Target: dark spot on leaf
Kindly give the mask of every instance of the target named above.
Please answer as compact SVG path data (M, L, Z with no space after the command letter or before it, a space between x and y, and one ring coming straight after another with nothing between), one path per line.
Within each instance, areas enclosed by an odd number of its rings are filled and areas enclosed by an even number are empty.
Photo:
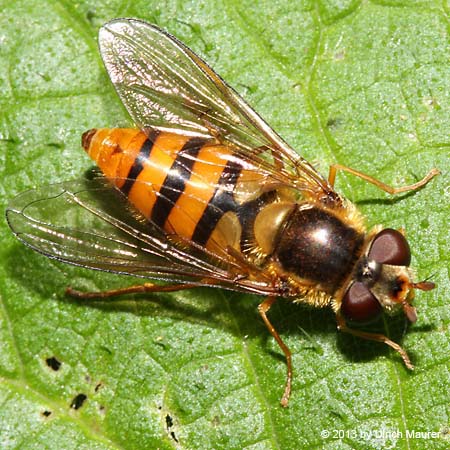
M88 10L86 14L86 18L92 25L93 23L93 19L94 19L96 15L95 14L92 10Z
M48 145L48 146L52 148L58 149L62 149L64 147L63 143L59 142L50 142L46 144Z
M49 367L55 371L58 371L60 368L62 363L56 358L54 357L50 357L46 359L46 363L48 366Z
M178 443L179 442L174 431L170 430L174 424L172 418L168 413L165 418L167 430L173 440Z
M343 122L341 118L329 118L326 124L327 127L330 128L337 128L341 126L342 122Z
M220 425L220 418L216 415L215 415L212 420L211 422L214 427L216 427Z
M168 414L167 414L165 419L166 421L166 423L167 429L171 428L173 425L173 421L172 417Z
M99 382L95 387L95 392L98 392L100 389L101 388L103 387L103 383Z
M87 397L85 394L81 393L74 397L74 398L71 403L70 407L76 410L77 410L83 405L87 398Z
M205 390L206 388L205 384L204 383L194 382L193 385L197 390Z
M110 355L112 355L112 351L108 348L109 347L103 346L98 347L105 352Z
M46 410L42 412L42 415L45 417L49 417L52 413L51 411Z

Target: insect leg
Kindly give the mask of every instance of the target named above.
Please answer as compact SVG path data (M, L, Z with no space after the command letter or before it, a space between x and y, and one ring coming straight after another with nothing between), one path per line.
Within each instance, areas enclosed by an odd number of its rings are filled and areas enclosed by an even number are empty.
M418 189L426 184L434 177L440 173L439 169L434 168L421 180L413 184L405 186L397 187L393 187L386 184L368 175L346 166L339 164L334 164L330 166L328 181L331 186L334 186L336 175L338 171L345 171L365 180L366 181L376 186L380 189L391 194L396 194L404 192Z
M136 293L159 292L170 292L193 288L194 287L199 287L199 285L194 283L188 284L158 285L151 283L145 283L141 285L135 285L123 288L94 292L84 292L73 289L69 286L66 290L66 294L72 297L80 299L99 299L112 297L122 295Z
M291 353L289 349L286 345L282 340L278 333L269 320L267 314L274 302L276 301L277 297L269 296L258 306L258 310L266 326L272 335L275 339L282 350L286 358L287 366L287 375L285 389L282 397L280 402L283 407L287 407L291 391L292 373L292 368Z
M358 330L353 329L348 327L346 323L344 318L339 314L336 315L339 330L353 335L364 339L371 340L379 342L384 343L399 353L405 365L409 369L413 371L414 367L410 360L408 355L404 349L398 344L391 340L386 336L381 334L365 332Z

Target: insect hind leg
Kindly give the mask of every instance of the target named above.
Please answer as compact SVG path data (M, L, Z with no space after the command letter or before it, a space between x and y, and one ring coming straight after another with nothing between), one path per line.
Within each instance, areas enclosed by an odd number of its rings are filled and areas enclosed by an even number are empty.
M159 292L171 292L198 287L198 284L190 283L186 284L157 285L152 283L146 283L139 285L135 285L123 288L93 292L84 292L68 287L65 292L68 296L79 299L101 299L119 296L129 294Z

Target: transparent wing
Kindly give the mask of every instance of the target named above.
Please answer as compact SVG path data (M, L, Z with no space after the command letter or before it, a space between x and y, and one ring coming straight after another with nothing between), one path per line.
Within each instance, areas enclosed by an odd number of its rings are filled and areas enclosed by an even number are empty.
M122 101L136 124L143 130L157 129L190 135L216 139L234 147L238 156L243 160L248 160L273 173L280 183L287 184L301 191L317 196L336 197L334 191L306 160L297 155L232 88L225 83L204 61L177 39L158 27L135 19L116 19L104 25L99 31L99 46L106 69Z
M88 268L173 282L186 283L210 284L236 290L265 294L274 294L274 288L263 276L259 282L244 279L236 280L242 273L240 265L235 261L211 253L193 243L172 241L170 236L147 220L131 208L125 196L113 187L103 178L96 178L92 180L83 180L51 185L22 193L11 202L6 211L9 226L20 240L37 251L57 260Z

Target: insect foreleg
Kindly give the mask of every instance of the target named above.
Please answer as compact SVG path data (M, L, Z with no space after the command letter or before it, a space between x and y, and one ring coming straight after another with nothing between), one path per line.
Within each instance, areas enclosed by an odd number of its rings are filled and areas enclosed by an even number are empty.
M267 313L277 298L272 296L265 298L265 300L258 306L258 310L266 326L272 335L275 339L282 350L286 358L287 368L287 375L285 389L282 397L280 402L283 407L287 407L291 391L292 373L292 366L291 353L289 349L286 345L282 340L278 333L269 320L267 316Z
M364 339L371 340L379 342L384 343L399 353L405 365L408 369L413 370L414 368L406 351L398 344L391 340L386 336L381 334L365 332L358 330L353 329L348 327L346 323L344 318L338 313L336 317L337 321L339 330L353 335Z
M405 186L397 187L393 187L386 184L368 175L358 171L352 168L339 164L334 164L330 166L329 172L328 181L331 186L334 186L335 181L337 172L341 170L352 174L376 186L380 189L390 194L396 194L409 191L416 190L428 183L431 179L440 173L439 169L434 168L421 180L413 184Z

